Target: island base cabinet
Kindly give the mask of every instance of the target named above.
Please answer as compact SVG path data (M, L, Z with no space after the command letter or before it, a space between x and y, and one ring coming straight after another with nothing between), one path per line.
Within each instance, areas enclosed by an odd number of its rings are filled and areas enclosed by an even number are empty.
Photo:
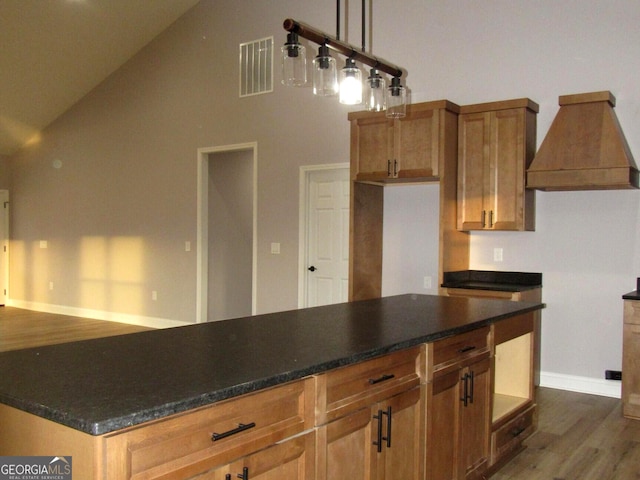
M422 426L424 419L421 389L418 387L376 404L369 408L362 409L318 428L318 455L317 480L422 480L424 473L423 464L424 438Z
M427 385L427 452L426 471L428 480L456 480L481 478L486 469L489 456L489 440L490 358L485 358L459 370L434 378L433 382Z
M622 409L624 417L635 419L640 419L640 301L632 300L624 300L624 307L623 343L622 376Z

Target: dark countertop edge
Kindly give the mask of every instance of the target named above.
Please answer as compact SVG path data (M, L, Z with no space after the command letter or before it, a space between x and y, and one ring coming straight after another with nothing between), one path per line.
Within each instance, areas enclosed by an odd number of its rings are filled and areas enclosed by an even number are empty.
M633 291L623 295L622 298L626 300L640 300L640 291L634 290L636 291Z
M530 290L542 287L542 273L500 271L478 270L464 270L456 271L444 272L441 287L446 288L455 288L513 292Z
M301 370L294 370L269 377L218 390L212 393L182 400L171 404L165 404L133 414L90 423L78 422L42 405L30 405L26 409L24 403L12 402L10 398L0 397L0 402L94 436L110 433L194 409L211 405L215 403L321 373L337 368L365 361L379 356L413 347L477 329L505 319L545 308L544 303L527 306L516 312L508 313L423 336L366 351L357 352L347 357L320 364Z
M441 284L441 287L446 288L453 288L475 290L516 292L536 289L541 287L541 285L504 284L499 284L487 282L488 283L480 282L463 282L457 283L450 282Z

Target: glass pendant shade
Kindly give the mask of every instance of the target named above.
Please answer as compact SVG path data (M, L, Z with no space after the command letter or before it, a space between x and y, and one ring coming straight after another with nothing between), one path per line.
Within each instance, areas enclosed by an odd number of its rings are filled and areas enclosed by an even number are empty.
M282 57L282 84L286 86L305 86L307 82L306 53L306 48L298 42L298 35L295 33L289 33L287 36L287 42L281 47Z
M314 95L323 96L332 96L338 94L338 83L335 59L330 56L328 46L321 44L318 55L313 61L313 91Z
M348 105L356 105L362 103L362 86L361 71L357 68L353 59L349 58L346 61L345 67L340 71L340 95L339 99L340 103Z
M371 69L370 74L367 80L365 88L365 95L364 93L366 108L367 110L377 112L386 110L386 94L385 81L376 69Z
M406 89L401 85L399 77L394 77L390 85L387 90L386 103L387 110L386 111L386 117L393 118L401 118L406 116Z

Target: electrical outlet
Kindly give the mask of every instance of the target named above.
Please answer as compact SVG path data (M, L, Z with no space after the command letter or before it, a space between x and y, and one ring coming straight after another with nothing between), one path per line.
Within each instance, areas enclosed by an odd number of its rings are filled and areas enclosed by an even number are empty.
M495 263L496 262L502 262L503 260L503 249L501 248L494 248L493 255Z
M605 373L605 379L610 380L621 380L622 378L622 372L620 371L610 370L606 370Z
M191 242L189 241L185 241L185 252L190 252L191 250Z
M431 289L432 287L432 280L431 276L425 276L423 280L423 283L424 289Z
M156 292L155 290L151 292L151 296L153 301L157 301L157 290Z
M271 254L280 254L280 243L274 242L275 243L271 243Z

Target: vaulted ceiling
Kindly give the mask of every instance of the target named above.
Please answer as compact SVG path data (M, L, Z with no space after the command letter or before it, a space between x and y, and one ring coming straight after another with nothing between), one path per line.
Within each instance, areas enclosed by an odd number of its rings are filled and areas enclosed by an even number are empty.
M44 128L95 87L200 0L0 0L0 155L10 155L32 139Z

